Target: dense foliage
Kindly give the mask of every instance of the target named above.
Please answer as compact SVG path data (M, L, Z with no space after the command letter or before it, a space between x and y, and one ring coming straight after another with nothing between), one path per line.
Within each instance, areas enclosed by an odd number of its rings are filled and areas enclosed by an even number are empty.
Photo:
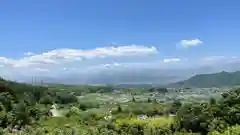
M87 90L85 91L81 89L79 93L76 89L72 91L66 88L74 86L34 86L1 80L0 89L0 134L13 135L13 134L36 135L65 135L69 134L74 135L202 135L222 135L226 134L237 135L240 133L240 104L240 89L235 89L228 92L222 93L220 99L211 98L208 102L192 102L184 103L177 99L173 100L170 104L160 104L157 100L150 97L143 101L138 100L137 96L144 92L141 88L139 94L136 89L125 89L121 92L129 94L131 100L123 103L107 101L102 104L98 102L93 102L94 97L88 101L82 100L81 96L88 93L94 93L100 95L106 95L110 93L117 97L120 93L114 93L115 89L111 86L81 86ZM146 92L157 93L165 95L169 90L162 88L147 88ZM57 108L60 114L54 116L51 110L53 104L57 104ZM99 112L93 111L98 110Z

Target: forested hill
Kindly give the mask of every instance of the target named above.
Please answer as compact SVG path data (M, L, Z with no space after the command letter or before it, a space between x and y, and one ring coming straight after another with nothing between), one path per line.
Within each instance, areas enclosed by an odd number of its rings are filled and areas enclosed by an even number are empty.
M231 86L240 85L240 71L233 72L229 72L221 71L223 72L208 74L202 74L196 75L186 80L177 82L175 83L169 84L168 87L197 87L201 88L212 87L218 87Z
M5 80L1 78L0 79L0 93L8 93L12 95L24 94L22 93L27 92L38 91L42 91L46 90L46 88L39 86L34 86L29 84L19 83L12 81Z

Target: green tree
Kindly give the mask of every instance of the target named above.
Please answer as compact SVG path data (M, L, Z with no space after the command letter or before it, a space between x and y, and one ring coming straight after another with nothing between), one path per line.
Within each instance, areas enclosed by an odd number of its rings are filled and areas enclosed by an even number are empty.
M7 117L7 112L4 105L0 104L0 127L6 127L8 123L6 122L8 122Z
M151 99L149 97L147 101L149 104L151 101Z
M136 97L132 96L132 102L136 102L135 98Z
M180 100L174 100L171 106L170 113L175 114L177 113L180 108L181 108L182 104Z
M216 99L212 97L210 99L210 104L215 105L216 103Z
M21 127L26 125L30 125L31 123L31 119L28 108L24 103L25 102L21 102L17 104L14 107L13 111L12 111L14 119L13 124L14 125L19 125Z
M80 103L79 108L84 111L88 109L86 108L88 108L86 104L82 103Z
M77 97L71 93L65 92L58 92L57 95L57 101L59 104L63 104L76 103L77 101Z
M119 106L118 104L117 109L118 112L122 112L122 109L120 105Z
M54 101L53 97L49 96L51 95L47 95L43 97L42 97L39 102L42 104L47 105L52 104Z

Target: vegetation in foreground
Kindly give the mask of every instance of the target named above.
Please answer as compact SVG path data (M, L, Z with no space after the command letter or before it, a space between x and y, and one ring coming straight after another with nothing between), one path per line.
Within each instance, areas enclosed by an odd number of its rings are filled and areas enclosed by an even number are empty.
M161 135L208 135L226 135L224 134L236 135L240 135L240 105L240 89L235 89L228 92L222 93L220 99L211 98L208 102L198 103L200 102L192 102L184 103L179 100L175 100L171 103L165 104L157 102L156 99L148 98L145 101L137 100L136 95L132 90L123 90L123 93L130 93L131 97L131 100L123 103L119 102L107 101L103 103L95 102L86 102L79 98L85 91L85 94L94 93L105 95L109 94L113 89L112 87L104 86L84 87L84 91L78 92L77 89L73 91L55 89L51 87L33 86L25 84L21 84L13 82L9 82L2 79L0 81L0 134L13 135L21 134L28 135L44 135L63 135L67 134L78 135ZM57 108L61 115L53 117L51 112L53 103L57 104ZM167 91L162 92L157 89L149 89L153 93L159 93L165 95ZM101 109L104 111L92 111L93 109L97 110ZM121 95L115 94L116 97Z

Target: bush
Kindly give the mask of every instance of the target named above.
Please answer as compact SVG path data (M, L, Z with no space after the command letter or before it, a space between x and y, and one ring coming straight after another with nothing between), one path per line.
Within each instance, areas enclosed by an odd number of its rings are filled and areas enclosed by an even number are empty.
M105 116L104 114L96 114L94 117L95 120L103 120Z
M239 135L240 133L240 126L232 126L234 127L229 127L222 132L216 131L210 133L207 135Z
M80 111L77 107L73 106L72 106L66 114L67 117L75 116L79 116L80 115Z

